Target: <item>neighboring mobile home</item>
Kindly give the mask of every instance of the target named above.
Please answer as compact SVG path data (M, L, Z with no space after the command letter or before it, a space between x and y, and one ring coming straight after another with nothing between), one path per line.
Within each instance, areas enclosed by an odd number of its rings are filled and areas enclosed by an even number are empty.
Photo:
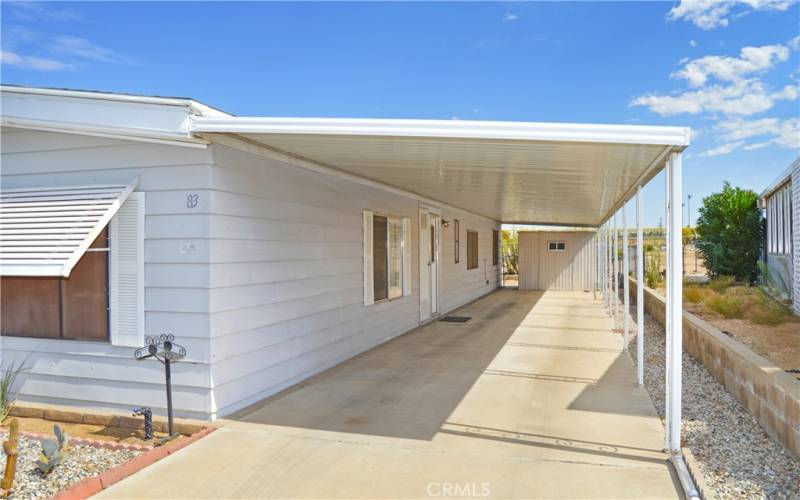
M688 145L688 129L667 127L401 120L238 118L189 99L5 86L2 90L2 214L0 256L3 361L26 359L29 367L19 393L24 400L121 409L144 405L164 412L163 373L158 362L133 360L133 351L149 335L171 333L188 351L186 359L173 368L174 400L178 415L214 419L245 407L486 294L499 287L499 231L501 222L598 227L628 198Z
M792 300L794 311L800 315L800 250L800 190L795 186L800 186L800 157L798 157L779 178L774 181L761 195L762 206L765 210L767 225L767 234L765 251L767 268L773 285L780 289L781 298Z

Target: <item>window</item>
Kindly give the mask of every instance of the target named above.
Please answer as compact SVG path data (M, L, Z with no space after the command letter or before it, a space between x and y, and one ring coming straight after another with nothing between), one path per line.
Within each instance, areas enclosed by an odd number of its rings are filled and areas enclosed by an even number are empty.
M454 219L454 249L455 255L454 261L457 265L460 261L460 224L458 219Z
M478 232L469 230L467 232L467 270L478 268L478 263L479 259L478 254Z
M13 215L2 217L2 227L5 238L0 244L0 313L3 319L0 332L3 336L102 341L110 341L115 345L140 346L143 340L143 253L144 193L131 192L136 185L103 185L12 190L0 192L0 209Z
M496 267L499 263L499 229L493 229L493 238L492 245L493 243L492 258L492 265Z
M566 249L566 245L564 241L548 241L548 251L565 251Z
M108 241L107 230L103 230L74 268L68 278L46 277L0 277L0 314L2 318L2 335L14 336L87 340L107 340L109 335L108 308Z
M368 305L378 301L392 299L410 294L410 260L408 238L408 219L375 214L365 210L364 215L365 240L364 245L365 285L364 304Z
M787 185L774 192L767 200L767 208L766 212L767 222L767 251L770 253L781 254L792 254L792 214L791 183Z

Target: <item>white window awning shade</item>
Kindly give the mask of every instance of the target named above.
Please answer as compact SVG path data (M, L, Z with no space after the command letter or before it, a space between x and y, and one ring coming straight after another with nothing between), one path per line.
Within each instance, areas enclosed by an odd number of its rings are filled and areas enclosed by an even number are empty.
M71 271L93 242L108 224L136 186L136 181L129 184L116 184L25 188L0 191L0 276L53 277L69 277Z

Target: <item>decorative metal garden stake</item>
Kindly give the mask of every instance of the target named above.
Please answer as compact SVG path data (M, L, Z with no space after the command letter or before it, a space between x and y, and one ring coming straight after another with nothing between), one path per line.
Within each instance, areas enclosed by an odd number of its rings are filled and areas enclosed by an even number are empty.
M133 416L143 415L144 419L145 439L149 440L153 438L153 434L152 413L151 409L147 407L142 407L133 409Z
M169 436L173 436L173 415L172 402L171 379L171 362L181 360L186 354L186 349L178 344L174 343L174 335L170 334L162 334L159 336L147 336L145 339L146 346L138 349L134 352L136 360L141 360L154 357L164 365L165 369L168 422L168 430Z

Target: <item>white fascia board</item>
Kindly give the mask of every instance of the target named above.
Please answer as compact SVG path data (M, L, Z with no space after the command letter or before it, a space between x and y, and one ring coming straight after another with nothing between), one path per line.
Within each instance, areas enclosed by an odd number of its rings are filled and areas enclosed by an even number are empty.
M309 118L229 117L212 117L192 116L189 127L190 131L198 133L271 134L417 137L570 142L590 142L628 144L669 145L683 149L690 144L690 129L685 127L645 126L518 122L439 120Z
M762 192L759 196L763 202L776 191L792 180L792 173L795 167L800 161L800 156L790 164L788 168L781 173L781 175L766 188Z
M172 97L164 97L128 94L96 91L32 87L0 85L0 92L51 96L72 98L91 99L132 103L151 104L169 106L190 107L196 114L205 116L230 117L231 115L190 98Z
M189 130L189 117L197 111L198 104L186 99L160 98L91 92L2 86L0 90L0 124L4 126L145 141L205 147L207 142L193 136Z
M163 144L202 148L206 148L210 142L186 133L164 131L152 129L132 128L113 126L96 126L80 123L53 121L0 116L0 126L15 128L82 135Z

